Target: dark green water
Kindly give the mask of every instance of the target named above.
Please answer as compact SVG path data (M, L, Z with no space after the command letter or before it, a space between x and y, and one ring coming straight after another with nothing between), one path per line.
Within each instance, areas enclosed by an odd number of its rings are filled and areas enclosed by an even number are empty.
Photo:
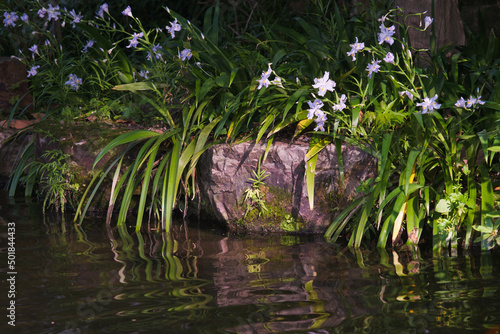
M356 252L322 242L322 238L283 236L236 237L212 230L203 230L178 224L170 235L159 233L136 234L127 229L107 228L103 222L92 221L79 230L70 222L63 223L54 219L43 219L39 206L11 202L2 194L0 205L1 310L0 333L490 333L500 333L500 254L490 253L467 256L434 258L424 253L415 259L407 252L364 250ZM15 276L8 273L8 223L15 223ZM9 326L9 302L15 301L15 327ZM13 276L15 281L15 298L8 297L12 285L6 280Z

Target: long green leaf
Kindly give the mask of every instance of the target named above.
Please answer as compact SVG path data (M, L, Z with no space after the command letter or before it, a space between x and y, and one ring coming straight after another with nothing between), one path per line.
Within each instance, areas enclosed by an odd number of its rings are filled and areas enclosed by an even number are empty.
M162 199L162 229L168 233L171 229L173 208L174 206L176 195L175 190L177 186L176 182L177 180L177 172L179 164L181 144L182 144L180 140L175 140L168 164L168 174L166 172L163 186Z
M93 167L94 168L101 159L105 155L110 151L117 146L129 143L135 141L142 140L160 135L156 132L148 130L135 130L123 134L114 139L104 147L96 158Z
M322 150L326 147L332 142L332 138L328 137L324 137L326 138L323 138L309 149L305 156L306 160L308 160L315 156Z
M144 82L137 82L117 85L112 88L113 90L124 91L130 91L132 92L150 90L155 90L158 88L163 88L168 86L165 84L155 84L151 82L147 81L142 81Z
M137 218L136 225L136 232L140 231L141 226L148 192L149 187L149 183L151 179L153 165L156 159L159 147L161 143L157 142L153 147L149 155L148 163L144 174L139 203L138 208Z
M142 145L137 155L133 165L127 168L131 171L126 185L124 190L123 197L120 204L120 209L118 217L117 226L125 223L129 208L134 192L140 183L140 178L137 178L136 176L140 169L142 165L151 153L150 147L155 143L157 138L150 138L147 142Z
M494 197L493 188L488 168L485 164L481 164L480 168L481 176L481 225L486 227L486 215L494 210L495 201ZM482 250L488 250L487 242L484 239L481 244Z
M365 201L367 197L360 197L353 202L348 205L334 220L330 225L324 235L326 239L327 239L331 242L335 242L345 226Z
M314 190L315 186L314 182L315 178L315 172L318 156L317 154L306 161L306 182L308 198L309 200L310 210L314 210Z

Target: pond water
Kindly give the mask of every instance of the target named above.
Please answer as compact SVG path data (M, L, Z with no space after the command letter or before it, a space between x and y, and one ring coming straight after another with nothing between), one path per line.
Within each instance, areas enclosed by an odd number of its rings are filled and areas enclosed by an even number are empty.
M90 220L80 229L68 219L43 218L39 205L11 201L4 195L0 196L1 286L2 315L0 333L490 333L500 333L500 254L491 252L466 256L433 258L432 254L370 250L364 249L357 251L326 243L319 237L266 235L262 236L234 236L215 229L201 229L191 223L187 229L179 222L171 234L155 232L136 234L132 229L107 227L102 220ZM8 223L15 223L15 268L8 268ZM9 314L15 314L15 328L9 325ZM15 312L5 310L15 301ZM15 297L8 294L15 288Z

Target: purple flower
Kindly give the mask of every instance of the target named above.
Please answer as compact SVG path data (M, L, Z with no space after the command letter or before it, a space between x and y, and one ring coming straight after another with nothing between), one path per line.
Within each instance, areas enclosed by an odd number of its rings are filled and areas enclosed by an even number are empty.
M271 84L274 85L278 86L282 88L284 88L282 83L282 79L280 77L276 76L274 80L271 81Z
M122 12L123 15L129 16L133 18L132 12L130 6L126 6L128 7L123 11Z
M30 70L29 69L27 77L34 76L37 74L37 69L41 67L38 65L34 66L32 66Z
M387 63L395 64L394 63L394 54L390 52L388 52L386 56L383 60Z
M184 61L185 61L187 57L188 61L192 56L191 50L186 48L185 49L181 51L180 56L181 60Z
M358 39L356 36L356 41L354 44L350 44L351 48L352 49L348 52L347 53L348 56L352 56L352 61L355 61L356 59L355 54L360 51L364 49L365 46L364 43L360 43L359 44Z
M32 52L32 56L33 58L35 53L38 54L39 54L38 49L38 47L35 43L33 46L29 48L29 52L30 51Z
M267 71L263 71L261 77L258 81L259 84L257 88L259 91L263 86L267 88L269 85L270 84L269 77L272 72L271 69L271 67L269 66Z
M139 75L145 79L148 79L149 70L141 70L139 73Z
M424 30L425 30L432 24L433 20L434 19L428 16L427 15L424 19Z
M4 18L3 22L5 27L9 27L10 26L14 27L16 26L15 21L19 18L15 12L7 13L9 12L4 12Z
M314 131L325 131L324 126L325 123L327 119L327 117L325 113L321 113L315 120L315 121L317 125L314 129Z
M368 74L368 78L371 78L373 73L378 73L380 67L379 63L382 62L379 60L374 60L369 64L367 65L367 69L365 69L369 72Z
M126 45L127 48L134 47L134 48L137 47L138 43L138 38L143 37L143 33L141 32L139 33L133 33L132 38L130 41L130 43L127 47Z
M156 59L162 59L162 54L158 52L163 48L159 44L152 46L152 53L148 51L147 54L147 60L152 60L153 58L153 54L154 54Z
M77 22L78 24L81 20L82 16L80 12L77 15L74 9L72 10L71 10L69 14L73 19L72 23L72 27L75 28L76 24Z
M80 84L81 86L82 82L82 79L73 74L70 74L69 77L68 81L66 81L65 85L69 85L71 89L76 90L78 90Z
M391 46L394 42L394 40L392 36L395 34L395 27L394 25L388 28L385 27L384 24L381 24L380 27L381 31L378 35L378 40L379 44L383 44L381 43L386 42L390 44Z
M108 8L108 4L106 3L104 3L104 4L100 6L99 11L97 13L98 16L102 18L104 18L104 12L108 13L109 14Z
M462 108L466 108L466 101L462 96L455 104L456 107Z
M38 14L40 18L44 18L46 13L47 13L47 10L43 7L39 10L38 10L37 14Z
M24 13L21 17L21 20L25 22L26 24L27 22L28 24L29 18L28 14Z
M406 91L399 92L399 94L402 98L405 94L410 100L413 100L413 95L410 91L404 90Z
M59 11L60 7L58 5L54 7L53 8L52 4L49 4L49 7L46 12L48 13L48 17L47 18L48 21L52 20L56 21L59 19L59 15L61 14Z
M94 45L95 41L93 40L89 40L84 47L82 51L82 52L86 53L88 49L89 48L90 48Z
M472 106L476 104L477 100L477 99L472 97L471 95L468 100L466 102L466 106L467 108L471 108Z
M170 22L171 26L166 26L166 28L171 35L172 38L175 38L175 32L181 30L181 28L180 24L177 23L177 19L175 19L174 22Z

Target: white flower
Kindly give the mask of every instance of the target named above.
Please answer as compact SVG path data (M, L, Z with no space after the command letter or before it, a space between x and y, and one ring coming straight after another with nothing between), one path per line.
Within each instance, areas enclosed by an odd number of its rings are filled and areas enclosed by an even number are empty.
M282 84L282 79L280 77L276 76L274 80L271 81L271 84L278 86L282 88L284 88Z
M351 49L348 53L347 51L347 55L352 57L352 61L355 61L356 59L356 58L355 54L360 51L364 49L365 46L364 43L360 43L359 44L358 39L356 36L356 41L354 44L350 44L351 48Z
M424 19L424 30L425 30L432 24L433 20L434 19L429 16L426 16Z
M333 109L335 111L340 111L346 108L347 107L345 103L347 99L346 95L344 94L342 94L340 98L338 103L336 104L334 104Z
M366 69L369 73L368 74L368 78L371 78L373 73L377 73L379 71L380 67L379 63L382 62L379 60L373 60L372 62L368 64Z
M394 54L390 52L388 52L386 56L383 60L387 63L395 64L394 63Z
M439 109L441 105L436 102L437 98L438 98L437 93L434 97L430 98L426 97L423 102L415 104L418 106L421 106L422 108L422 114L424 114L432 111L436 109Z
M455 104L456 107L465 108L466 108L466 102L464 98L462 96Z
M399 92L399 94L402 98L405 94L410 100L413 100L413 95L410 91L404 90L406 91Z
M380 27L381 31L378 35L378 40L379 44L383 44L381 43L386 42L390 44L391 46L394 42L394 40L392 36L395 34L395 27L394 25L388 28L385 27L384 24L381 24Z
M476 104L477 100L477 99L472 97L471 95L468 100L466 102L466 107L469 108Z
M329 79L329 72L324 71L326 72L322 78L316 78L314 79L315 85L314 83L313 88L317 88L318 90L318 95L320 96L324 96L327 90L328 91L333 91L336 84L334 81Z
M321 100L317 99L316 98L313 102L309 101L307 102L309 106L308 112L309 112L307 116L308 119L312 119L324 105L324 104Z

